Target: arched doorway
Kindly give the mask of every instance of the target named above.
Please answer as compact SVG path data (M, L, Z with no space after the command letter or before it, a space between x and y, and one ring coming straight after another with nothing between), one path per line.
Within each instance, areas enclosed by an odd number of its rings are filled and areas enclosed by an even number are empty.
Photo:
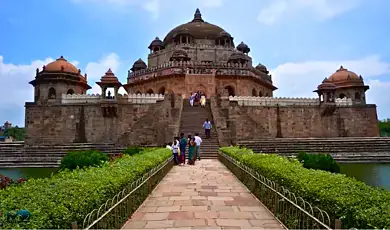
M49 90L48 94L48 98L51 99L55 99L56 97L56 91L52 86Z
M252 91L252 96L256 97L257 96L257 92L255 88L253 88Z
M231 96L235 96L235 91L233 86L228 85L228 86L225 87L225 90L227 90L230 97Z
M74 94L74 90L73 89L69 89L67 92L67 95L70 95L68 94L73 95Z
M259 97L263 97L263 92L261 91L259 91Z
M139 91L136 92L137 95L142 93Z
M346 97L347 96L343 93L340 93L339 96L340 99L342 99Z
M160 94L164 95L166 90L165 87L161 87L158 92L158 94Z
M147 90L147 94L154 94L154 91L152 89L148 89L150 90Z
M355 100L360 101L361 99L361 94L358 92L356 92L355 95Z

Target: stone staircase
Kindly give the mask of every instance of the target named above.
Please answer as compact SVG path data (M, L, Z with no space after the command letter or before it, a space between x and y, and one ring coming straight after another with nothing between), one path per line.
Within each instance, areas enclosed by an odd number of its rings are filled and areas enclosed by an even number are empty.
M282 155L294 155L301 151L312 153L329 153L339 162L368 163L390 163L390 138L384 137L343 137L341 138L271 138L252 140L239 141L239 145L252 149L256 152L269 153L276 153Z
M87 150L92 149L99 150L108 154L117 154L124 150L124 147L117 147L112 144L101 144L81 143L56 146L51 146L47 145L30 147L24 147L24 142L20 143L4 143L0 144L0 168L17 168L24 167L28 168L33 167L58 167L63 156L65 156L69 151L76 150Z
M217 133L213 125L211 132L210 139L206 139L206 137L204 133L203 124L207 117L213 124L213 121L210 106L210 102L208 99L205 109L199 106L191 107L188 100L183 100L183 108L181 118L180 128L180 132L184 133L186 138L190 133L193 137L194 133L199 133L199 134L203 141L201 147L201 159L214 159L218 157L218 153L219 145Z

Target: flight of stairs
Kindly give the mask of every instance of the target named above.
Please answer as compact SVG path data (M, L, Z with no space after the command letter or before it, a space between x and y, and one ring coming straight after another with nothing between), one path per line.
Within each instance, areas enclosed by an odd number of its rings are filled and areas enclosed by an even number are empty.
M191 107L188 99L183 101L183 108L181 117L180 132L184 133L186 138L189 135L195 136L193 135L198 132L203 141L200 148L201 155L201 159L214 159L218 157L218 152L219 146L218 137L213 123L209 100L208 99L205 108L198 106ZM206 117L210 120L213 125L211 132L210 139L206 138L203 127L203 122L204 124ZM187 151L188 154L188 148Z

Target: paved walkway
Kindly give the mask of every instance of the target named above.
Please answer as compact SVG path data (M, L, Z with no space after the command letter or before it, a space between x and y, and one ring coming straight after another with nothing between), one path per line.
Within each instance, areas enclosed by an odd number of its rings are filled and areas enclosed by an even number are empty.
M202 160L196 162L196 166L176 166L172 169L140 207L137 212L133 214L132 218L125 224L124 229L217 229L262 229L271 228L284 229L279 223L269 212L229 170L217 160Z

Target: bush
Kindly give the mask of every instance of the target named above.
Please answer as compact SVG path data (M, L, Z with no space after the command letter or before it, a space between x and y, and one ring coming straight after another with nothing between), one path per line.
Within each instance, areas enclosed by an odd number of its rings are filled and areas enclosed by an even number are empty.
M99 166L101 165L109 159L108 155L99 151L95 150L88 150L86 151L72 151L65 155L61 161L60 169L68 169L73 170L79 167L79 168L83 168L93 166Z
M300 162L296 161L291 161L283 157L273 154L255 154L250 150L233 147L224 147L219 150L232 157L256 171L271 180L288 189L292 192L301 197L313 205L325 210L328 214L341 220L344 228L349 228L353 227L361 229L386 228L390 228L390 193L381 189L376 189L343 174L334 174L325 171L308 169L304 168Z
M340 167L330 154L308 154L304 152L300 152L297 156L298 161L302 163L303 167L309 169L314 169L327 171L333 173L340 173Z
M127 155L132 156L136 154L140 153L148 148L144 148L136 146L134 147L129 147L123 151L123 154Z
M108 200L150 170L171 157L171 152L166 149L156 149L133 157L125 156L112 163L107 162L101 167L89 167L84 170L78 169L72 171L64 170L49 178L37 179L32 179L19 186L12 186L6 189L0 191L0 213L3 213L0 220L0 229L11 229L15 228L34 229L71 229L71 223L75 221L81 226L85 216L94 209L98 208ZM27 209L31 214L29 221L15 222L7 220L6 213L23 209Z

